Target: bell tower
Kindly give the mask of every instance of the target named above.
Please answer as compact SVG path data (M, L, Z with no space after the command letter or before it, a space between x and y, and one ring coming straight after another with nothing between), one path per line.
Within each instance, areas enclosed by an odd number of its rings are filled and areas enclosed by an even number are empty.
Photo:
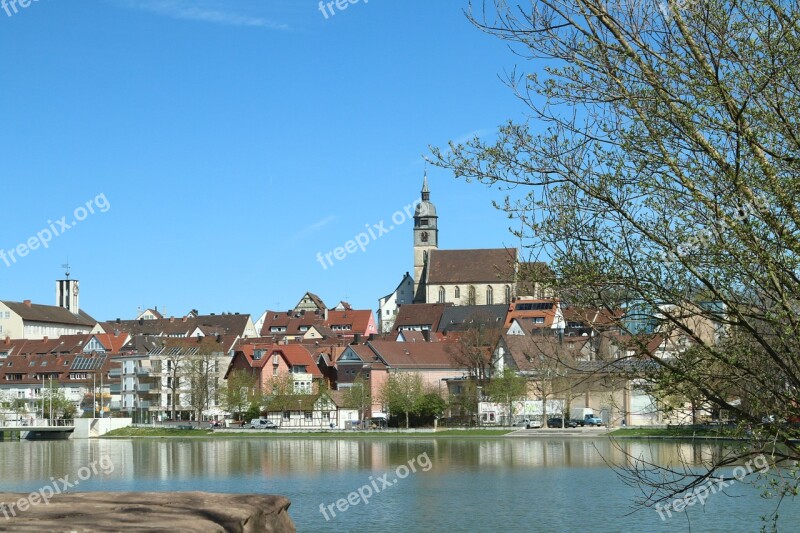
M427 268L429 252L438 248L438 218L434 204L430 200L430 194L427 177L427 172L425 172L421 194L421 200L416 208L414 218L414 303L426 303L426 286Z
M80 313L79 300L79 284L78 280L70 279L70 273L69 264L63 265L66 270L65 279L56 281L56 305L66 309L77 316Z

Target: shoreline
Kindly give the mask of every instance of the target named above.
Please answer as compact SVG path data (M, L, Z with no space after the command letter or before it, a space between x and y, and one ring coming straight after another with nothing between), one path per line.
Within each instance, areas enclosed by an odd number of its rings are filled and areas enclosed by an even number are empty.
M404 430L392 431L382 430L366 432L321 430L317 431L259 430L232 430L149 428L122 428L95 438L106 439L247 439L255 438L282 439L410 439L491 439L502 438L525 439L562 439L566 438L585 439L599 438L621 440L723 441L734 441L742 439L734 436L675 430L636 428L619 428L609 431L603 428L555 429L478 429Z

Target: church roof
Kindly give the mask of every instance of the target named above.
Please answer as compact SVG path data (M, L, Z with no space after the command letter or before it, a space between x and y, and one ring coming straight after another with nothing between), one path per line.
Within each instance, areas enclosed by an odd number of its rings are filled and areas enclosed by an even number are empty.
M514 283L515 279L514 266L517 260L517 250L513 248L493 249L435 250L429 252L427 285L445 284L498 283L502 282Z

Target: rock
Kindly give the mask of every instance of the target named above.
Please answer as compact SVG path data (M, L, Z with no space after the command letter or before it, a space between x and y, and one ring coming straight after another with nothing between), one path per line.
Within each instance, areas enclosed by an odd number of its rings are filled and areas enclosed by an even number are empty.
M246 532L295 533L296 529L288 513L290 501L283 496L243 494L223 494L199 492L87 492L58 494L44 500L53 491L51 486L30 494L0 493L0 531L42 531L75 532L112 531L159 531Z

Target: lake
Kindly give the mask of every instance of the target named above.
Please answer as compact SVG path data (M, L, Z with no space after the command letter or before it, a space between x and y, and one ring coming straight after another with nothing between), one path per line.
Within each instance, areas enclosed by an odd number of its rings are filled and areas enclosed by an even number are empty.
M626 464L626 452L665 465L678 465L682 459L697 465L723 451L720 444L699 445L669 441L619 441L620 451L606 438L340 438L322 439L276 438L153 439L16 442L0 442L0 491L31 492L64 478L79 491L189 491L284 494L293 502L289 512L300 531L347 531L351 532L396 531L588 531L594 532L661 531L758 531L762 525L759 517L773 511L777 501L759 498L759 491L743 483L732 483L725 492L709 495L704 506L695 505L664 519L653 509L635 511L634 500L641 493L623 483L605 461ZM779 529L792 531L800 519L796 503L787 500L781 505Z

